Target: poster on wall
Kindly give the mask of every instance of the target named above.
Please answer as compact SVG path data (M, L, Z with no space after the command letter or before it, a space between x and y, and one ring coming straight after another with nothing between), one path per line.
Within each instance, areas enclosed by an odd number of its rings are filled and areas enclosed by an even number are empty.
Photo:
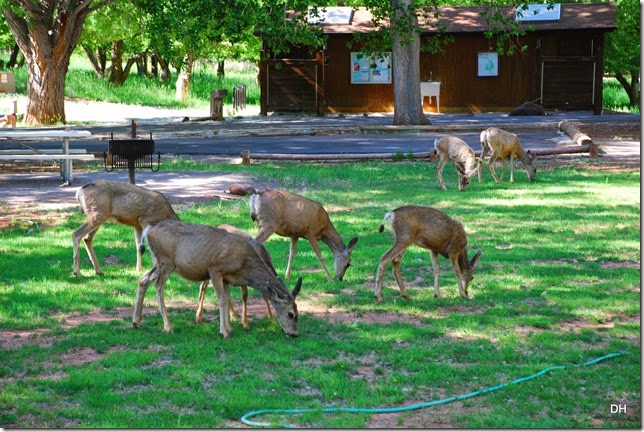
M390 84L392 79L391 68L391 52L369 53L351 52L351 84Z
M498 76L498 53L494 52L478 52L478 76Z

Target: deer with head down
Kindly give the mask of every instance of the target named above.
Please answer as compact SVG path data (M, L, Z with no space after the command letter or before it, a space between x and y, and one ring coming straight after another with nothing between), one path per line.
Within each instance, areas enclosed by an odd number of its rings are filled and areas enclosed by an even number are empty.
M171 273L175 272L185 279L193 281L211 281L215 289L219 306L220 324L220 333L226 339L233 333L229 315L230 299L230 285L250 286L258 290L268 298L274 310L277 321L287 337L298 337L298 313L295 299L301 288L302 279L300 278L291 293L277 276L269 254L264 245L244 234L230 232L224 229L202 225L167 220L145 228L142 239L147 240L153 258L154 266L140 278L133 315L133 325L138 327L141 322L143 300L148 286L155 281L158 306L163 319L164 331L171 333L172 329L166 310L163 293L165 285ZM142 242L139 249L145 250Z
M80 255L79 248L80 240L83 239L88 255L97 275L103 275L103 273L93 248L93 239L98 229L107 221L113 221L120 224L132 226L134 230L136 245L140 244L143 228L151 224L164 220L180 220L164 194L127 183L97 180L82 187L77 191L76 198L79 203L81 212L85 214L87 218L84 224L73 232L73 271L75 276L80 276ZM137 245L137 258L136 268L139 272L142 268L141 255Z
M395 239L393 246L381 256L377 272L374 293L378 301L383 301L382 290L384 272L388 264L392 262L394 275L403 298L410 298L405 288L401 272L401 260L406 250L413 244L430 250L430 254L434 276L434 297L439 298L439 268L438 253L450 259L455 272L461 297L468 298L468 286L473 278L473 271L482 252L477 252L472 259L468 261L467 246L467 238L462 225L439 210L430 207L414 206L403 206L385 214L378 232L383 232L385 221L390 220Z
M453 161L457 170L458 180L458 188L461 192L466 190L473 176L478 172L479 182L481 181L481 177L479 169L480 163L480 159L476 158L475 153L469 145L459 138L451 136L445 136L435 140L434 145L434 151L439 159L437 170L438 183L440 188L446 190L447 188L444 182L442 173L445 166L448 161Z
M285 278L289 278L292 267L293 260L297 250L297 243L299 238L306 238L311 245L329 281L333 279L324 262L318 243L318 239L328 245L334 256L334 272L337 279L342 280L350 263L351 253L359 238L353 238L346 246L329 218L328 214L322 205L318 202L293 193L281 190L266 190L257 194L252 195L249 202L252 220L258 223L259 231L255 239L263 243L274 233L291 238L289 255Z
M495 127L491 127L481 132L480 136L481 148L481 160L483 160L488 152L491 153L488 164L491 174L498 184L503 178L507 158L510 157L510 182L514 183L513 173L515 159L519 159L524 164L529 180L533 182L536 178L536 156L529 151L526 152L521 145L517 135ZM494 168L495 161L500 158L502 162L502 170L501 177L497 178Z

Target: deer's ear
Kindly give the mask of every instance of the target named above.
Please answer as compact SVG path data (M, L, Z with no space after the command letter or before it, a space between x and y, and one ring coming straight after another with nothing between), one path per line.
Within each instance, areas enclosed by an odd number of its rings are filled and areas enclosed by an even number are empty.
M349 251L352 251L355 247L358 241L358 239L357 237L353 237L355 238L351 239L347 247L348 252Z
M471 260L470 259L469 265L471 269L474 269L481 255L482 250L479 250Z
M300 277L297 282L292 292L293 299L294 298L298 295L298 294L301 288L302 282L302 277Z

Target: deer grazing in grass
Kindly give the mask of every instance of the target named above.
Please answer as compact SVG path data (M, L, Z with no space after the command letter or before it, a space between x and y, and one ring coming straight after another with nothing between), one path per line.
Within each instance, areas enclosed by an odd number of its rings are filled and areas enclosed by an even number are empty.
M200 289L198 303L198 308L196 314L196 322L201 323L202 321L203 307L206 291L209 284L209 280L204 280L200 286ZM247 307L248 291L247 286L243 285L241 286L242 298L242 310L241 323L242 327L246 329L249 328L247 314ZM218 228L223 229L229 232L246 236L248 240L253 239L246 233L231 225L226 224L218 225ZM263 298L266 303L268 314L271 321L273 320L273 316L269 301L265 295ZM236 313L231 302L229 304L229 310L231 315L235 317Z
M164 324L164 331L171 332L172 328L167 315L163 294L165 285L171 273L175 272L185 279L193 281L211 281L215 289L219 306L220 324L220 333L226 339L233 333L229 315L230 299L230 285L250 286L260 291L270 302L275 312L275 316L281 328L288 337L298 337L298 313L295 299L301 288L302 279L300 277L291 293L277 276L270 256L264 245L246 235L208 226L167 220L145 228L143 238L147 242L153 258L154 266L140 278L133 315L133 326L140 326L144 295L149 285L155 281L158 305ZM140 246L141 252L145 248L142 242Z
M82 213L86 214L87 219L83 225L73 232L73 271L75 276L80 276L80 255L79 248L80 240L83 239L87 252L97 275L102 275L103 273L93 248L93 238L100 226L108 221L114 221L121 224L132 226L134 230L136 245L140 244L143 229L148 225L164 220L180 220L164 194L127 183L97 180L80 188L76 195ZM137 247L137 260L136 267L137 271L141 271L141 255Z
M515 159L519 159L524 164L529 180L533 182L536 178L536 156L529 151L527 152L523 149L517 135L495 127L491 127L481 132L480 136L481 148L481 160L484 160L486 154L490 151L491 155L488 164L491 173L497 184L503 179L506 159L510 157L510 182L514 183L513 173ZM494 168L494 162L500 158L502 162L502 170L501 177L497 178Z
M333 279L324 263L318 243L318 239L328 245L334 256L334 272L337 279L342 280L350 263L351 253L359 239L355 237L346 246L330 220L327 212L320 203L290 192L279 190L267 190L251 196L249 203L252 221L257 221L259 229L256 239L263 243L274 233L291 238L288 264L284 278L289 279L293 261L297 248L298 238L306 238L311 245L329 281Z
M476 157L474 152L470 146L462 140L456 137L450 136L445 136L435 140L434 144L435 152L439 158L439 162L437 168L437 173L438 183L440 188L446 190L447 188L444 182L442 173L445 166L448 161L453 161L457 170L458 180L458 188L461 192L466 190L473 176L478 173L479 182L481 182L480 165L480 159Z
M374 293L378 301L383 301L382 290L384 272L388 264L392 262L394 275L403 298L410 298L405 288L401 272L401 260L406 250L413 244L430 250L430 254L434 276L434 297L439 298L439 268L438 253L449 258L456 274L460 295L464 298L468 298L468 286L473 278L473 271L482 252L477 252L472 259L468 261L467 252L467 238L462 225L439 210L430 207L414 206L403 206L385 214L379 232L383 232L385 223L389 218L395 239L394 245L381 256L377 272Z

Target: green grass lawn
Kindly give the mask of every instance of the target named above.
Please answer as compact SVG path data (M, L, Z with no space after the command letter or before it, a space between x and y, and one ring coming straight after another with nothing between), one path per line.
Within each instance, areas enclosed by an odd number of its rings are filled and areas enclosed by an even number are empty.
M554 371L538 378L468 400L385 417L368 414L313 414L252 419L320 428L408 427L506 428L640 428L640 170L596 170L591 167L553 166L541 170L534 184L520 171L513 183L494 184L486 171L484 184L473 182L467 192L458 192L453 167L444 171L449 191L438 190L433 164L404 161L395 163L216 165L166 162L162 169L194 168L221 173L246 173L264 184L275 184L323 203L342 238L360 237L344 281L327 281L308 243L301 240L289 286L301 275L305 280L298 301L301 310L298 339L289 339L261 313L251 317L249 331L235 322L231 339L220 339L213 289L207 294L206 324L193 322L199 285L172 275L164 293L175 332L164 334L153 288L148 289L145 305L154 312L143 316L142 329L131 328L131 314L139 274L134 270L135 252L131 228L107 223L96 236L95 248L106 276L95 276L85 252L81 250L83 278L72 278L72 233L84 220L76 211L63 214L61 223L30 232L18 224L0 231L0 359L0 427L46 428L241 428L240 417L251 410L338 407L398 407L464 394L531 375L547 367L579 364L619 350L628 354L592 366ZM462 222L468 235L470 252L483 251L469 290L471 299L461 299L449 261L441 257L441 299L433 299L431 260L426 250L410 247L403 260L403 273L412 300L401 299L389 267L385 276L384 303L375 302L373 288L378 260L394 241L390 229L377 233L384 213L404 204L432 205ZM215 225L228 222L255 235L258 231L248 215L247 198L195 204L178 212L183 221ZM275 235L266 242L280 276L285 272L289 240ZM332 256L325 244L321 246L327 265L332 267ZM611 414L611 405L626 406L626 413ZM263 304L257 291L250 289L253 303ZM239 289L232 287L234 302L240 304ZM35 334L19 343L20 331ZM151 267L150 255L144 255L144 268Z

